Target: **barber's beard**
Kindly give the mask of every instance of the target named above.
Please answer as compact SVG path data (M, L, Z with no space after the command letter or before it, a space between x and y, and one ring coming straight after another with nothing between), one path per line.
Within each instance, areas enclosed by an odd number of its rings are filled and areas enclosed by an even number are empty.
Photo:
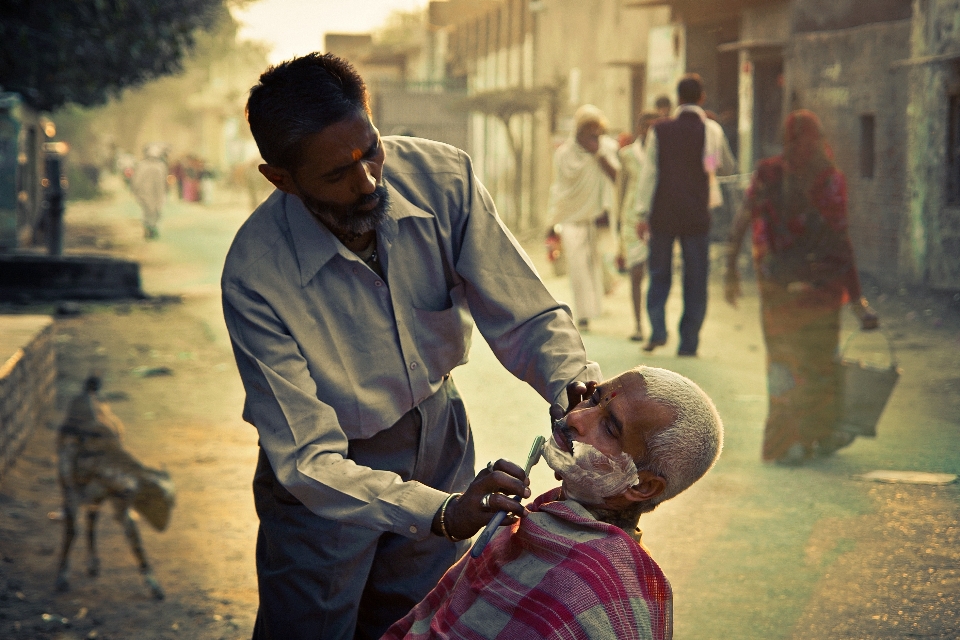
M563 488L566 496L588 506L599 506L604 504L606 498L617 496L630 487L638 483L638 473L634 462L625 451L615 458L601 452L591 445L573 440L565 418L554 422L554 431L559 430L568 442L573 442L573 453L560 447L553 435L548 439L544 447L543 454L548 466L560 475L563 481Z
M336 236L342 240L351 241L368 232L375 230L380 223L385 219L390 207L388 192L383 184L377 186L373 192L361 198L353 204L346 206L334 204L310 197L301 190L300 198L307 210L311 213ZM369 210L361 210L367 205L378 200L376 206Z

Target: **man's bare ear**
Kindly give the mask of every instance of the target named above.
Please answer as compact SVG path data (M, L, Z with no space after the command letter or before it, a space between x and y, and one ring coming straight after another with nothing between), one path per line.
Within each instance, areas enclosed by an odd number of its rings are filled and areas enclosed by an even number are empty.
M286 193L293 195L298 195L299 191L297 190L291 175L288 170L267 164L259 164L258 169L263 176L268 180L278 189Z
M638 502L650 500L657 497L665 491L666 487L666 481L663 477L656 475L649 471L638 471L639 482L635 485L627 489L624 493L624 497L633 502Z

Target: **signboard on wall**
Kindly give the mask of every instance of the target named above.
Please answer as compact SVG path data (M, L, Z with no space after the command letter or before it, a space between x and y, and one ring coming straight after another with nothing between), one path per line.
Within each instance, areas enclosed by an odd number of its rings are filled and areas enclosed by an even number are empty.
M648 38L649 46L647 62L647 73L645 87L645 109L653 109L657 98L664 95L668 96L675 107L677 103L676 86L686 67L686 57L685 28L681 23L654 27L650 29Z

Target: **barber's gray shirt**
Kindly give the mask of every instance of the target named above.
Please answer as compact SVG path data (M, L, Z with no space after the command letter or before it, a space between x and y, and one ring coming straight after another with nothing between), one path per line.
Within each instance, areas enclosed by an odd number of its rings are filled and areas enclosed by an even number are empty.
M548 293L527 256L499 219L490 195L476 179L468 156L451 146L419 139L386 137L384 176L392 207L377 231L378 253L387 277L381 278L310 215L299 199L276 190L240 228L226 259L222 280L224 314L246 394L243 418L257 427L261 443L280 482L312 511L325 517L417 538L429 536L431 519L447 494L413 481L402 482L395 473L359 466L347 459L348 439L367 438L386 428L438 389L445 374L466 361L474 322L504 366L551 402L565 403L564 385L573 380L602 379L597 364L588 361L568 309Z

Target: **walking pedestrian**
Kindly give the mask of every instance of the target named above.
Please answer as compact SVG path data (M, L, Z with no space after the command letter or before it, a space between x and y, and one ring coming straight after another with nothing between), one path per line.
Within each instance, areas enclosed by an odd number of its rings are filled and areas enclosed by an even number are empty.
M841 308L847 300L865 330L878 327L878 317L863 296L848 231L846 182L843 174L834 164L817 115L803 109L790 114L784 126L784 154L760 161L746 196L746 204L735 220L726 261L725 297L733 306L741 294L737 261L745 234L752 224L753 252L760 296L762 327L767 350L769 408L762 446L762 459L790 465L799 464L816 454L828 454L853 442L853 434L838 430L841 374L835 355L838 346Z
M642 287L649 250L648 243L649 227L646 221L640 219L637 198L641 170L646 160L645 147L646 136L653 122L661 116L655 112L643 112L637 118L634 141L620 149L618 153L621 166L617 181L618 209L619 249L617 261L629 273L634 323L634 331L629 339L636 341L643 341L642 311L643 307Z
M567 260L573 297L573 309L579 329L589 329L589 320L601 315L604 292L602 253L599 246L597 220L612 208L614 197L614 184L620 164L617 156L618 146L616 140L606 135L607 121L601 110L593 105L580 106L575 113L575 126L569 138L560 145L554 155L553 179L548 204L548 217L552 225L559 225L563 252Z
M166 196L168 171L165 159L166 149L164 145L159 143L150 143L144 149L144 157L134 165L130 184L131 190L142 210L142 218L145 238L151 240L159 237L158 226L162 208L165 202Z
M680 338L677 356L696 356L699 345L699 333L707 310L707 283L709 264L710 184L712 176L729 174L735 171L733 157L720 125L707 117L702 107L706 97L701 78L696 74L686 74L678 84L679 106L674 117L655 124L648 135L645 164L641 176L638 198L643 217L648 219L650 229L649 284L647 296L647 309L652 331L644 350L649 352L667 343L665 307L672 284L673 245L679 239L683 260L683 291L684 309L679 325Z

